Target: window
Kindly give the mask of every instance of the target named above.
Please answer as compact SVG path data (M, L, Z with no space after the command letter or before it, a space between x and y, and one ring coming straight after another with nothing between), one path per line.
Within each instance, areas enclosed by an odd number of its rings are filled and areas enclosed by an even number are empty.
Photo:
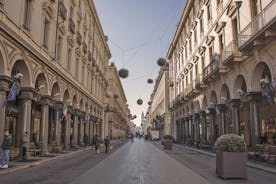
M201 65L202 73L205 67L205 56L202 56L201 59Z
M203 16L200 20L200 31L202 37L204 34L204 27Z
M187 46L185 46L185 58L187 61Z
M189 43L189 51L191 53L189 53L191 57L192 53L192 42L190 38Z
M194 43L197 44L197 29L195 27L194 32Z
M207 7L207 17L208 21L211 20L212 20L212 12L210 3Z
M67 59L67 68L69 71L70 73L71 67L71 55L72 51L70 47L68 50Z
M199 75L198 74L198 64L195 64L195 76Z
M0 10L3 9L4 9L4 0L0 0Z
M25 4L24 15L23 25L25 29L29 30L30 24L30 8L31 0L25 0Z
M222 32L219 36L219 45L220 53L222 53L223 48L224 50L225 44L225 40L224 31L225 33L224 28Z
M50 24L48 20L46 19L48 18L45 18L44 23L43 38L43 46L46 48L48 48L48 41L49 37L48 39L49 31L49 24Z
M213 56L213 54L214 56L213 42L209 48L209 58L211 64Z
M72 6L70 8L70 17L72 20L73 16L73 12L74 14L73 10L74 10Z
M233 39L234 41L238 40L238 23L237 18L234 18L232 21L232 31Z
M62 53L62 37L59 35L57 39L57 52L56 50L57 54L57 58L60 62L61 59Z

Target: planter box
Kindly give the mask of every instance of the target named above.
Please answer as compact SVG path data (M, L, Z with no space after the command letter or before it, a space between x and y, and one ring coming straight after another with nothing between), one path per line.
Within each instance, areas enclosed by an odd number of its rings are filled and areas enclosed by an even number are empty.
M224 178L247 178L247 152L227 152L217 151L216 156L216 174L221 177Z
M163 141L164 149L168 150L172 150L172 141L170 140L165 140Z

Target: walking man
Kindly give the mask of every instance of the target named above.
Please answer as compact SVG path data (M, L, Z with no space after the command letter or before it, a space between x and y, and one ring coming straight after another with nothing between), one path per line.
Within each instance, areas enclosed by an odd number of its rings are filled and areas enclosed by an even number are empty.
M10 135L8 130L5 130L4 139L2 143L1 147L3 151L2 152L0 166L0 168L8 168L9 166L9 155L10 147L12 144L12 139L11 135Z
M95 138L95 149L97 154L101 153L99 152L100 142L98 135L96 135Z
M108 153L108 151L110 144L109 138L107 135L106 138L104 140L106 150L105 153Z

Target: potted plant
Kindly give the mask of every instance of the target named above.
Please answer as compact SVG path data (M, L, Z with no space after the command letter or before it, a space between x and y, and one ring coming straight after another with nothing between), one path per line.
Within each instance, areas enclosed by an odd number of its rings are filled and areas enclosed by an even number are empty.
M224 134L217 139L215 143L216 155L216 174L221 177L224 178L247 178L247 155L246 144L242 137L238 135L234 134Z
M169 135L165 135L163 138L162 145L163 143L164 149L171 150L172 150L173 136Z

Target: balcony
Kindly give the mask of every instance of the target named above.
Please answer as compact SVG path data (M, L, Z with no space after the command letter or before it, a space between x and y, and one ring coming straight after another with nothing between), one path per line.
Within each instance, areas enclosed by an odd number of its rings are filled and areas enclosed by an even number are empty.
M203 73L203 80L204 82L208 82L211 78L212 79L217 76L219 72L219 68L218 64L219 60L213 60L209 65L204 68Z
M205 83L203 81L203 75L202 74L198 74L195 79L195 89L199 90L202 89L206 88L207 87Z
M276 35L276 1L272 1L271 3L264 8L262 12L261 12L243 29L240 33L238 37L238 46L240 51L245 52L249 52L255 47L260 47L267 43L267 38L272 38L274 39Z
M71 33L75 34L75 23L74 22L70 17L69 22L69 29Z
M221 60L224 65L231 65L235 63L236 62L241 62L242 60L242 56L240 52L238 50L238 41L234 40L228 44L223 50L221 54Z
M59 1L59 14L63 20L66 20L67 16L67 11L65 6L63 2L61 1Z

